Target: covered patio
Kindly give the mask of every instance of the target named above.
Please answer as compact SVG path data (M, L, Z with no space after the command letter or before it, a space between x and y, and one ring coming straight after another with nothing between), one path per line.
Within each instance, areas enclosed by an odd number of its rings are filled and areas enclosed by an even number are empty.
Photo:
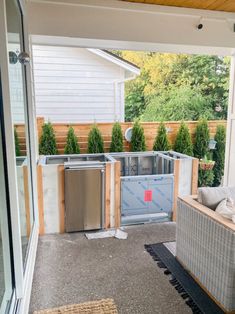
M146 251L144 245L150 243L175 241L175 222L127 227L125 229L128 234L128 240L108 239L87 240L83 233L79 233L59 235L45 235L39 239L37 257L29 313L40 309L57 307L62 305L78 303L107 298L113 298L118 308L119 313L147 314L152 313L191 313L190 309L167 279L162 269L158 268L156 263Z

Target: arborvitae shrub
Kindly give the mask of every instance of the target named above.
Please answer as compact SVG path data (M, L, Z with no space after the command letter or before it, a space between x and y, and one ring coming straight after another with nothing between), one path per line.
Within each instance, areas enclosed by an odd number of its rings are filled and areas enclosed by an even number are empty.
M16 156L20 156L21 155L19 141L18 135L16 129L14 129L14 133L15 145L15 154Z
M154 142L153 149L155 151L168 151L171 147L171 146L168 139L167 132L166 128L163 122L161 122L158 128L158 132Z
M45 123L42 128L42 135L40 139L39 148L39 153L43 155L54 155L58 154L57 148L56 145L56 140L55 135L52 124L49 122L47 123Z
M120 123L116 122L113 126L112 131L112 138L110 148L110 152L123 152L123 136L121 127Z
M214 178L214 174L213 169L211 170L205 170L199 169L198 180L198 186L201 187L211 187L213 184Z
M174 149L177 152L191 156L193 155L193 147L191 137L190 135L188 126L183 122L182 122L178 131L175 142Z
M216 143L217 141L216 148L213 153L213 159L215 162L214 169L213 167L214 175L214 181L213 185L215 186L219 186L221 182L222 177L224 173L225 150L226 136L226 130L224 126L222 125L218 125L217 128L215 138Z
M88 153L103 153L104 151L104 145L102 136L100 131L96 125L93 125L93 126L90 132L89 131L88 140Z
M199 121L196 128L195 135L194 152L194 156L200 159L204 158L207 154L209 150L208 148L210 137L208 125L207 120L203 119L201 120L199 120Z
M75 134L73 127L70 127L68 131L67 136L66 145L64 151L65 154L79 154L80 152L80 148L78 143L78 139L76 135Z
M144 134L144 130L142 126L140 124L138 120L134 123L132 130L132 134L131 138L130 147L132 152L136 152L145 151L146 149L145 138Z

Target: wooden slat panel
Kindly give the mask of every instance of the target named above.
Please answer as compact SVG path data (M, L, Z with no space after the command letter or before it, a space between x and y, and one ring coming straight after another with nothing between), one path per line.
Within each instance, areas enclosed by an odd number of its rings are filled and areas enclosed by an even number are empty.
M131 2L160 5L168 6L183 7L185 8L202 9L220 11L231 12L235 12L235 1L233 0L205 0L201 1L195 0L123 0L121 1Z
M58 123L54 123L53 126L55 132L57 144L58 149L60 154L63 154L67 136L68 129L71 125L74 129L75 133L78 137L78 141L81 149L81 153L87 153L87 149L88 135L92 127L92 124L83 124L79 123L75 124L74 123L68 124ZM154 141L159 127L159 122L144 122L140 124L144 127L144 131L147 150L152 150ZM97 125L100 130L103 137L104 141L105 152L108 152L111 142L111 138L113 123L99 123ZM166 127L170 129L168 136L171 143L174 143L178 130L180 126L180 122L171 121L173 122L165 122ZM24 126L15 124L15 125L19 138L21 153L23 155L25 154L26 148L24 130ZM208 124L210 131L210 136L214 137L216 130L217 125L222 125L226 126L226 121L220 120L216 120L212 121L209 121ZM189 121L185 123L188 125L193 141L194 139L195 129L198 121ZM42 126L44 122L44 118L37 118L38 128L38 135L40 139L42 131ZM124 135L126 129L132 126L133 124L129 122L121 123L122 131ZM124 140L124 150L129 152L130 148L130 144Z

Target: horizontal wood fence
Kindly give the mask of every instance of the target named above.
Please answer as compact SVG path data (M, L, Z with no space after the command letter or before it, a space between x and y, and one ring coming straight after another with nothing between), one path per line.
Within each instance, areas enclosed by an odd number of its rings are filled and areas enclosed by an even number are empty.
M63 155L68 129L71 125L73 127L78 138L79 146L80 144L81 153L87 153L88 136L93 124L75 124L53 123L53 127L55 132L58 151ZM147 150L152 150L155 137L159 126L159 122L145 122L141 123L142 127L143 125L146 142ZM105 151L108 153L111 141L111 136L113 123L98 123L97 125L101 132L104 140ZM168 136L171 143L173 145L178 130L181 122L165 122L165 124L168 129ZM19 138L21 153L23 156L25 153L26 146L25 143L25 136L24 125L20 124L16 124L15 127ZM217 125L222 125L226 126L226 121L222 120L213 120L208 122L210 133L211 138L213 138L215 134ZM198 121L189 121L185 123L188 125L192 138L194 140L195 129ZM40 139L42 132L42 127L44 123L44 118L37 118L37 122L38 138ZM124 135L126 129L133 126L133 123L127 122L120 124ZM129 143L124 139L124 147L125 151L129 151L130 147Z

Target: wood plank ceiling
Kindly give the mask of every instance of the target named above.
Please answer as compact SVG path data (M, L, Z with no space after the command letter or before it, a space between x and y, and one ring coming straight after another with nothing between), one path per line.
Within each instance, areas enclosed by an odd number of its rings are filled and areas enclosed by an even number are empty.
M169 6L181 7L199 9L211 10L220 11L231 12L235 12L235 0L123 0L121 1L132 2L150 4Z

